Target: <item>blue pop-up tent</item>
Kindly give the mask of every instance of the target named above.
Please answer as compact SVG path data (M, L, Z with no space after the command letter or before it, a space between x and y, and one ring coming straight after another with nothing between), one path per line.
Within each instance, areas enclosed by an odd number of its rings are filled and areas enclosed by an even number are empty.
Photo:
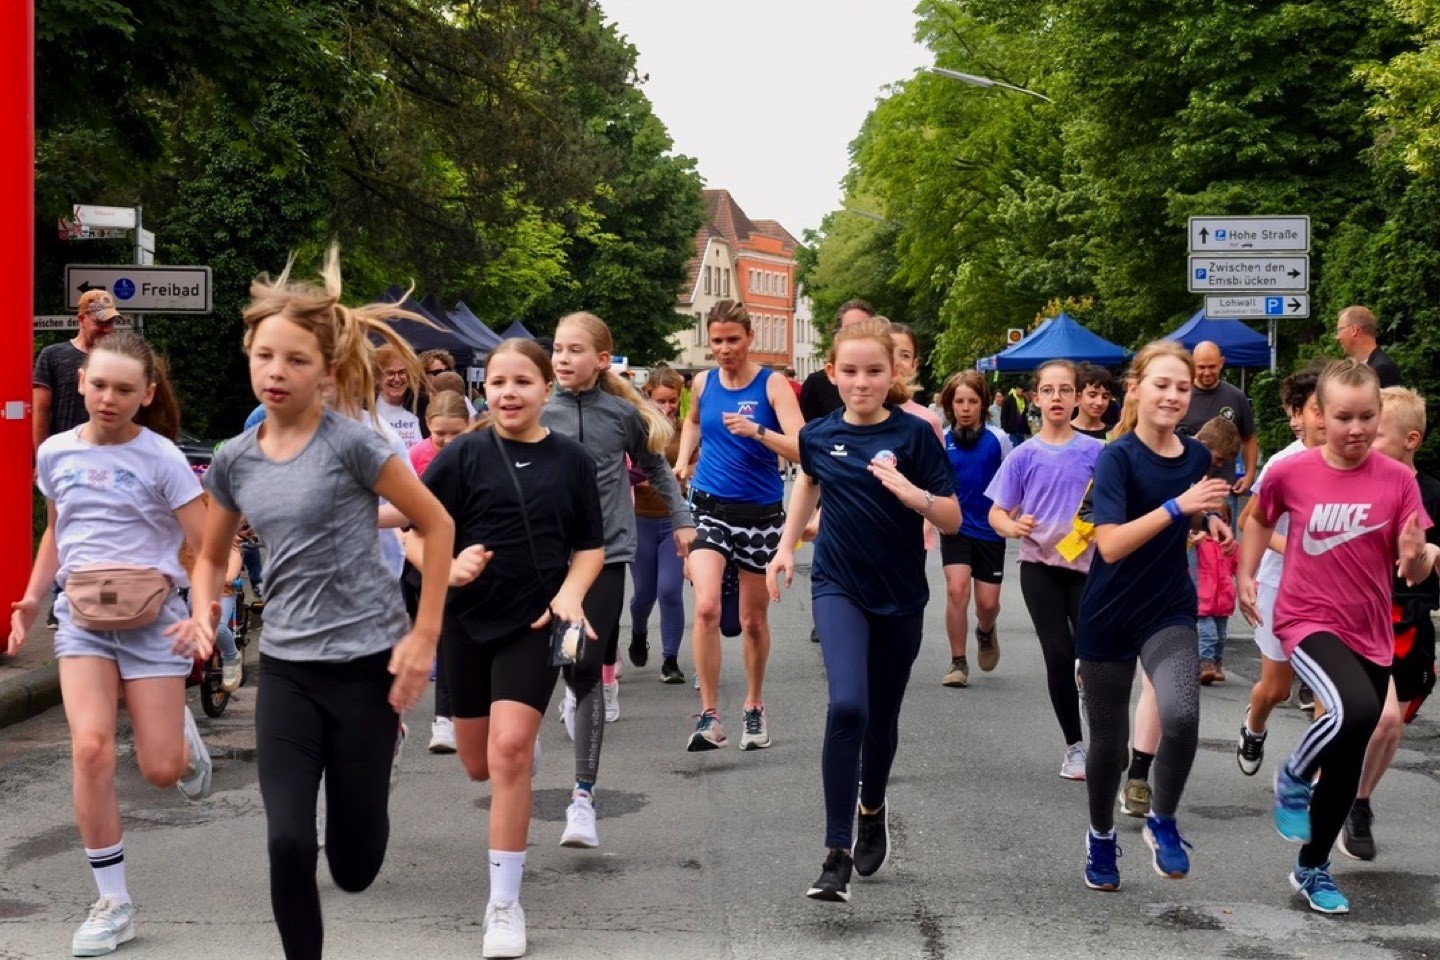
M512 339L517 338L534 340L534 336L523 325L520 321L516 320L503 331L500 335L502 339Z
M1263 368L1270 366L1269 338L1249 328L1242 320L1208 318L1203 309L1198 311L1182 326L1166 335L1165 339L1176 341L1192 351L1199 342L1213 341L1220 349L1227 367Z
M1126 362L1131 353L1086 329L1064 312L1048 320L1022 340L996 355L977 359L976 368L983 371L1015 372L1033 370L1050 359L1066 359L1076 362L1086 361L1103 366L1114 366Z
M501 342L502 337L486 324L462 301L457 301L454 310L447 312L451 321L461 329L472 334L473 339L492 349Z

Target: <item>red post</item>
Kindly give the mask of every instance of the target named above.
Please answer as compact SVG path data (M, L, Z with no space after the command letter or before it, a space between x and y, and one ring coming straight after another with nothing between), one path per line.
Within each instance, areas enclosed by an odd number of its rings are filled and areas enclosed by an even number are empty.
M0 316L0 609L4 626L0 633L8 633L9 603L21 597L27 584L31 560L33 443L31 421L31 380L33 348L34 196L34 25L32 0L0 3L0 89L7 93L0 115L0 225L0 259L17 283L7 309Z

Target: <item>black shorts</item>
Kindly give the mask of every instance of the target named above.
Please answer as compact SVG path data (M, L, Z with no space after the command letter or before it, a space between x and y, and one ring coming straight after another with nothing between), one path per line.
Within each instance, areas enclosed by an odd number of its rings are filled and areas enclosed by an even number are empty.
M1404 717L1407 723L1414 717L1422 703L1435 686L1436 636L1428 605L1422 601L1406 600L1392 605L1395 640L1395 654L1391 669L1398 701L1409 704Z
M448 676L454 719L475 719L489 717L492 703L499 701L515 701L531 707L543 715L548 707L560 668L551 665L549 655L549 630L536 631L526 630L509 638L485 644L476 644L456 636L443 636L441 642L444 647L441 663Z
M696 536L691 550L709 549L720 553L744 571L763 575L767 566L777 554L785 522L783 503L752 504L723 501L697 491L693 496L693 513L696 524Z
M960 533L953 535L941 535L941 553L943 566L957 565L970 566L972 579L991 584L1002 584L1006 547L1005 541L988 541L975 538Z

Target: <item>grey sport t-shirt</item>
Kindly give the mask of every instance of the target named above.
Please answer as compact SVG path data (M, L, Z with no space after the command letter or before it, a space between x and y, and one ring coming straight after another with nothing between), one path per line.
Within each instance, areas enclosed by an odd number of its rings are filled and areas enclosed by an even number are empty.
M260 652L281 660L345 661L379 653L392 647L410 628L397 580L386 567L379 550L378 499L372 488L387 460L394 455L385 439L373 428L328 410L308 445L288 461L273 461L259 449L259 425L226 444L217 454L204 482L218 504L247 518L268 547L265 622Z

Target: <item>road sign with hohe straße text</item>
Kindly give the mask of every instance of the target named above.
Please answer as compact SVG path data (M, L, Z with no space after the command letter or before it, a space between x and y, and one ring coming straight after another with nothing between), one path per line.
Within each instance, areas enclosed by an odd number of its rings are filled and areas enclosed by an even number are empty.
M1310 249L1310 219L1308 215L1283 216L1206 216L1190 217L1188 223L1190 253L1245 253L1286 252L1307 253Z
M86 291L98 289L108 290L114 297L118 308L122 313L180 313L207 314L212 312L211 269L207 266L170 266L78 265L66 265L66 286L68 306L78 308L79 297Z

